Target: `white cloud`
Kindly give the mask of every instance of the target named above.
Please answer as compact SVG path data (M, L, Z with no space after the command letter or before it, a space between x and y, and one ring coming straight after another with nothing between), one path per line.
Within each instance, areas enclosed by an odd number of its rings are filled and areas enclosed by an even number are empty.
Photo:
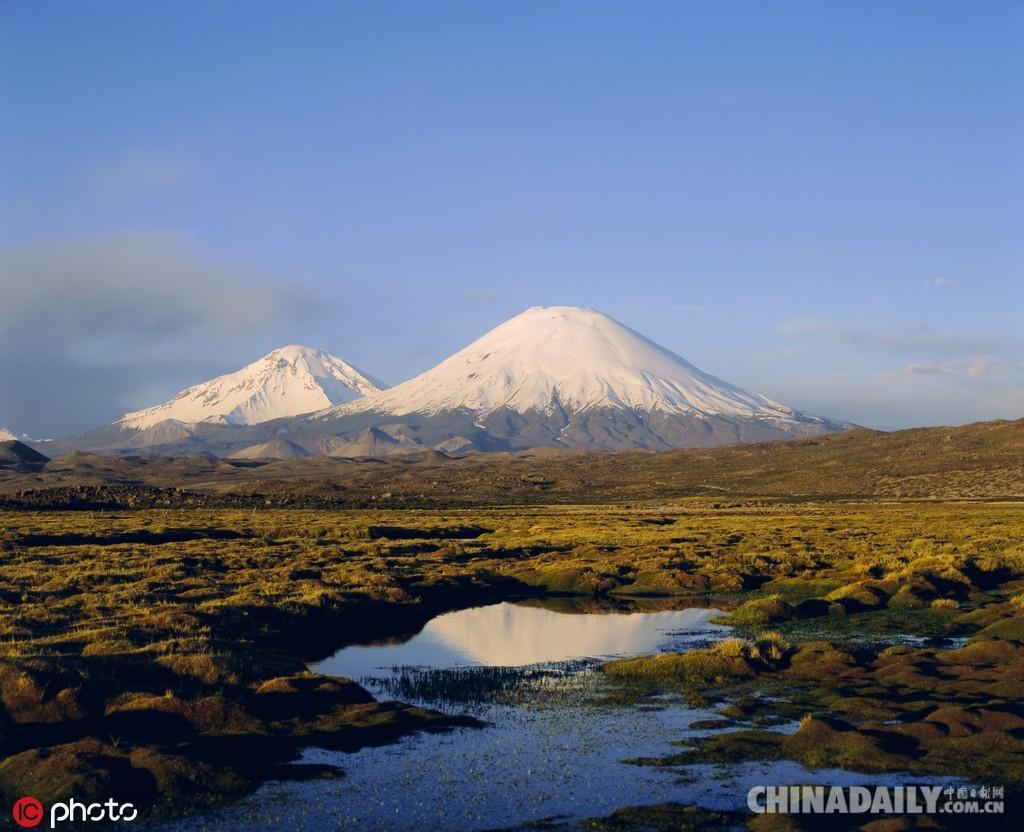
M257 325L273 316L280 301L276 293L233 270L192 250L181 237L169 234L136 234L14 247L0 250L3 302L0 306L0 338L18 337L53 344L73 344L79 339L112 334L143 333L150 336L193 330L216 332L236 330Z
M973 378L963 375L894 372L868 377L856 377L832 374L814 377L794 378L779 382L764 391L776 399L808 412L848 420L863 426L887 430L942 424L951 425L1002 418L1017 419L1024 417L1024 385Z
M1012 347L1012 343L1005 339L964 334L940 332L924 325L909 325L897 332L875 332L847 327L828 320L806 318L786 321L779 325L778 330L783 335L795 337L824 337L844 345L898 354L917 354L936 358L970 355L982 352L997 352Z
M165 395L201 379L208 370L226 371L223 361L255 356L279 344L266 336L280 323L315 316L324 304L312 304L294 284L286 293L197 251L179 236L171 234L135 234L36 244L0 249L0 365L0 424L10 423L33 435L70 434L111 420L130 405L141 405L140 396L161 389Z
M887 380L909 376L942 376L952 378L983 379L999 379L1024 372L1024 362L981 356L965 361L911 363L900 369L885 373L881 376Z

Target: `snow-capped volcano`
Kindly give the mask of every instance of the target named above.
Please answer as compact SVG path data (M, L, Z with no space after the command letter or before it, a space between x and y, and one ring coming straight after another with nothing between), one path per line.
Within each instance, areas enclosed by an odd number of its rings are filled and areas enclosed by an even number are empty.
M0 426L0 441L8 441L17 440L18 438L14 433Z
M432 415L445 411L467 409L485 416L504 407L517 413L564 411L578 414L598 407L678 414L754 418L788 422L800 417L796 411L757 393L746 391L706 373L633 330L596 310L565 306L537 307L513 317L427 372L383 392L327 412L335 415L372 411L397 415L416 413Z
M761 441L844 430L848 425L804 414L762 395L739 388L709 374L606 315L592 309L558 306L534 307L509 320L425 373L390 389L299 419L294 432L308 437L324 431L344 441L371 427L418 447L448 449L454 441L461 450L502 450L542 446L603 449L638 447L655 450L689 446L709 446L748 441Z
M278 418L299 415L337 405L381 390L376 382L325 350L296 345L289 345L275 350L238 371L220 376L182 391L166 403L126 414L113 424L119 429L145 430L167 420L188 424L214 421L234 425L251 425Z

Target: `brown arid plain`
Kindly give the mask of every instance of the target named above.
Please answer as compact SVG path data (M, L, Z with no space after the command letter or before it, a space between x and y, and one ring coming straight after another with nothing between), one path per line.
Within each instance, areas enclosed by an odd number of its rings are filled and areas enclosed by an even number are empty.
M269 778L338 776L329 766L290 765L307 746L348 750L475 721L374 698L354 682L311 673L306 665L348 643L407 636L440 612L496 601L559 594L592 600L595 609L626 609L643 599L685 600L725 607L735 636L707 649L611 662L604 666L611 698L633 701L670 691L719 711L719 731L680 744L674 756L633 761L637 765L682 766L694 761L793 760L808 766L953 777L1004 784L1009 807L1024 791L1024 421L881 434L859 430L828 438L663 454L530 452L449 458L437 454L382 460L223 461L200 459L116 459L75 454L43 462L8 449L0 479L0 788L5 796L131 798L154 819L231 801ZM673 804L630 808L582 823L595 829L802 828L796 818L741 816ZM956 637L955 646L891 643L892 633ZM801 721L790 736L764 730L771 717ZM909 828L935 819L891 818L875 830Z

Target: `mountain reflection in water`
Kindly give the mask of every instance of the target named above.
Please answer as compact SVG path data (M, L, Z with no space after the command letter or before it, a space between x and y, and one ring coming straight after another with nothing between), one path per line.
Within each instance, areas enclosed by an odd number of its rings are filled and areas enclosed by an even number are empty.
M381 669L405 666L430 667L512 667L569 661L574 659L655 653L676 635L704 640L723 630L708 621L721 612L713 609L693 608L624 614L606 613L570 613L535 605L504 602L445 614L430 620L419 633L403 643L367 646L348 646L312 668L315 672L359 678L379 674Z

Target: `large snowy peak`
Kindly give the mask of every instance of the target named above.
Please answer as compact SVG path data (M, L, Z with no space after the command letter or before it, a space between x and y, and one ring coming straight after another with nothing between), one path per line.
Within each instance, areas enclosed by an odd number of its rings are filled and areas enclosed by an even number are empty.
M210 421L239 425L251 425L277 418L295 416L341 404L381 390L378 383L327 351L299 345L290 345L273 351L238 371L220 376L182 391L166 403L124 415L114 424L121 428L145 430L167 420L188 424Z
M531 411L580 413L596 408L785 421L800 417L795 411L761 395L746 391L708 374L612 318L592 309L565 306L533 307L503 323L429 371L391 389L324 413L335 416L371 411L400 415L415 413L434 414L463 409L486 414L505 408L522 414Z

